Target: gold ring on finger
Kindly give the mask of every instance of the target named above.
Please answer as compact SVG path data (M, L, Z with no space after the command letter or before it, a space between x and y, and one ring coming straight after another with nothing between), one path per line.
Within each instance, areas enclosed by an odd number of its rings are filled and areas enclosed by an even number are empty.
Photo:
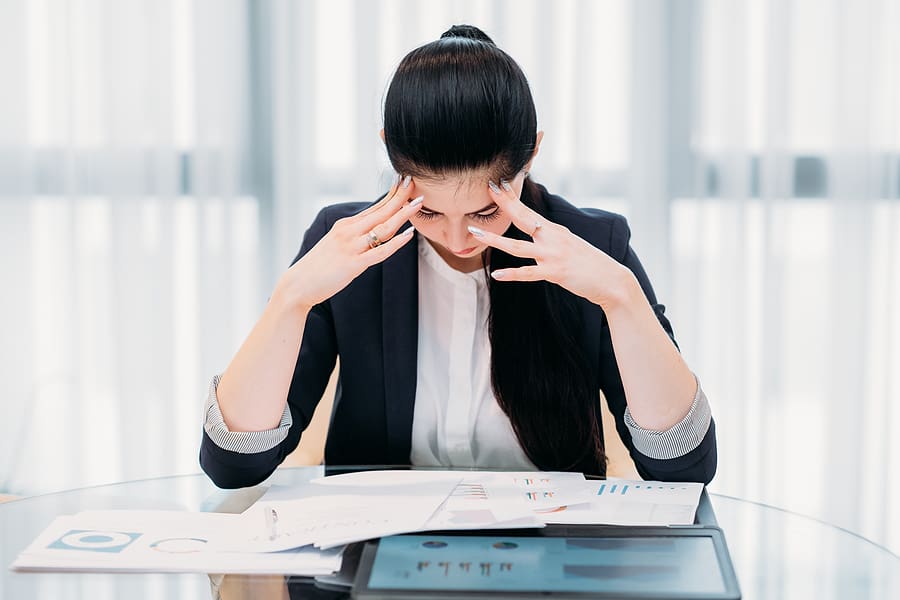
M367 238L368 244L370 249L373 249L377 247L382 244L382 242L374 231L374 229L367 234Z

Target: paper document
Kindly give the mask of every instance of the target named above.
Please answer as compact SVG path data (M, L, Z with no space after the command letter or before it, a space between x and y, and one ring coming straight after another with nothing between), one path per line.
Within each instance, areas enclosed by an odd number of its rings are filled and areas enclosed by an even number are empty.
M326 478L286 489L274 487L241 515L240 526L229 531L229 535L217 542L217 548L224 550L267 552L279 551L311 544L322 549L384 536L424 530L427 523L459 483L460 477L443 474L430 478L397 476L401 472L383 471L385 477L381 482L371 476L359 479L364 483L356 486L352 474L336 476L341 480L333 483Z
M682 483L613 479L586 482L588 503L574 504L545 513L543 517L546 523L573 524L606 524L640 526L693 525L703 485L699 483Z
M308 547L280 553L220 552L211 549L215 541L224 532L238 526L240 515L212 513L114 510L110 511L88 511L77 514L57 517L13 563L12 569L31 571L66 571L196 573L284 574L313 576L332 573L340 568L342 548L324 551Z
M580 473L520 472L487 473L468 473L442 507L428 522L427 529L436 530L543 527L545 523L539 513L569 504L588 500L584 477Z
M313 575L328 574L340 569L342 547L349 543L398 534L428 531L542 527L546 524L606 524L640 526L693 525L703 485L698 483L671 483L615 479L586 481L580 473L531 472L405 471L365 471L317 479L298 486L273 486L242 515L171 511L88 511L58 518L13 562L13 569L57 571L179 572Z
M231 530L235 535L221 544L220 549L276 551L308 544L323 548L401 533L435 530L541 527L545 525L541 512L569 504L587 502L589 498L583 475L579 473L398 470L394 471L365 471L320 478L299 486L274 486L245 513L241 528Z

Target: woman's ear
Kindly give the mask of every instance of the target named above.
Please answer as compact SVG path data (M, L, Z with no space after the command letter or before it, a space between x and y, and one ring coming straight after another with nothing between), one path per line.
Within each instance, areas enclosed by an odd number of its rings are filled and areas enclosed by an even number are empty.
M544 132L542 131L538 131L536 137L534 152L528 162L525 166L523 170L527 172L531 170L534 160L538 154L541 142L543 138ZM383 135L383 129L382 132Z
M384 130L383 128L379 130L379 135L383 143L385 142L385 137Z

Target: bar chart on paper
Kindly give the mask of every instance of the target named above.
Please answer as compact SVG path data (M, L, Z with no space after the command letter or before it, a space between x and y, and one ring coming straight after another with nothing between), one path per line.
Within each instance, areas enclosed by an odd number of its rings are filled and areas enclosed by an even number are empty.
M609 480L601 482L591 482L590 500L584 503L568 506L545 517L547 523L577 524L654 525L685 525L693 523L703 486L698 483L678 483L626 480Z
M691 503L695 495L699 502L699 495L702 490L702 484L690 483L672 483L650 482L619 481L600 483L594 496L617 496L622 497L626 496L631 499L673 501L677 499Z

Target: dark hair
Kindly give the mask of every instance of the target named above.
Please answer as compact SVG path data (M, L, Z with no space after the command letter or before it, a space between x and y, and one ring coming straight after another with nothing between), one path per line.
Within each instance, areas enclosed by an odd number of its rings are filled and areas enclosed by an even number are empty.
M528 162L535 148L537 128L535 108L526 78L514 60L499 48L479 29L469 26L454 26L439 39L411 51L399 64L386 95L384 110L384 134L389 159L397 172L419 177L461 173L486 168L491 179L511 178Z
M474 170L486 170L490 180L511 179L522 170L534 154L537 132L536 112L528 83L519 65L477 27L462 25L453 27L436 40L413 50L401 61L390 84L384 105L384 136L389 158L397 173L428 178L462 174ZM489 334L492 348L491 365L493 391L510 422L523 449L535 465L544 470L572 470L605 475L606 463L600 428L598 384L590 378L591 368L577 337L582 329L578 298L557 285L546 282L528 283L498 282L490 278ZM490 269L521 266L535 262L492 249L489 259ZM521 200L542 214L546 212L536 185L527 178ZM505 236L528 239L520 230L511 225Z

